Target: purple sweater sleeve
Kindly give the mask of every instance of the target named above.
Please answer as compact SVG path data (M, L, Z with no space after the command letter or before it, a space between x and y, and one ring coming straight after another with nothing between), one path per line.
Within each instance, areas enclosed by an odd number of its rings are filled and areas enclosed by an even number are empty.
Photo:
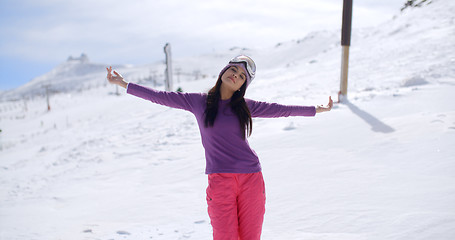
M251 100L249 99L245 99L250 111L252 117L273 118L283 117L296 116L315 116L316 112L316 108L313 106L305 106L287 105L283 105L275 103L269 103Z
M149 88L132 83L129 83L127 87L127 93L161 105L167 106L169 107L181 109L193 112L197 100L199 100L202 96L202 94L190 93L171 92L167 91L161 91Z

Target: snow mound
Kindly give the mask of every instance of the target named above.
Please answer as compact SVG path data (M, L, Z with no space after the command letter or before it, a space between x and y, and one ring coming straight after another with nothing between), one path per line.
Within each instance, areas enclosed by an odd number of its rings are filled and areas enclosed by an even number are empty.
M429 82L425 80L422 76L415 76L413 77L412 77L403 81L401 85L403 87L421 86L422 85L428 84Z

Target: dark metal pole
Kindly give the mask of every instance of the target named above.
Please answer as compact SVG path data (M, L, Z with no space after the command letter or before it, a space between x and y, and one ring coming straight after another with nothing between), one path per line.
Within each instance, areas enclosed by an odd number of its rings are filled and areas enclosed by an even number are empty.
M351 36L352 14L352 6L353 0L343 0L343 6L342 29L341 39L342 51L342 60L341 69L340 84L339 101L341 101L340 97L347 98L348 71L349 57L349 51Z
M342 25L342 29L341 44L344 46L350 46L351 33L352 17L352 4L353 0L343 0L343 12Z

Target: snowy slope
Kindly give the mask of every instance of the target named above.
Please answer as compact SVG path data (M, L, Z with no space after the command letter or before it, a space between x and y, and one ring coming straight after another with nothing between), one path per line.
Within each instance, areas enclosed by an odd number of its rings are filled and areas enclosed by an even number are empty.
M455 2L447 0L434 1L425 7L409 9L378 27L353 31L349 77L349 101L335 106L332 112L309 118L255 119L250 144L260 157L266 182L267 200L263 239L335 239L448 240L455 237L455 108L451 102L455 87ZM196 122L191 113L156 105L125 94L115 95L115 87L105 84L105 70L102 64L86 68L65 63L38 80L53 81L58 78L63 87L71 82L73 89L53 95L50 100L53 111L47 112L45 98L37 97L32 101L0 102L0 239L211 239L211 228L206 210L205 195L204 154ZM182 71L179 85L187 92L207 91L214 83L216 75L231 57L241 52L251 55L258 64L257 77L248 90L247 97L258 100L305 105L325 104L329 95L336 99L339 83L340 50L338 32L320 31L301 39L282 43L268 49L234 49L210 55L175 60L174 66ZM145 66L116 66L117 70L132 81L138 81L154 70L158 76L165 67L158 63ZM82 78L90 87L78 88ZM202 75L196 79L196 71Z

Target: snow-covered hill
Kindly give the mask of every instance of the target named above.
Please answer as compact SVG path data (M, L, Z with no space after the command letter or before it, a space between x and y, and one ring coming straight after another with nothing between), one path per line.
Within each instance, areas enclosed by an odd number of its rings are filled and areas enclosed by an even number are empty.
M267 188L267 205L262 239L414 240L425 239L451 240L455 237L455 108L451 102L455 84L455 1L433 0L431 4L418 8L408 8L396 17L374 28L354 29L350 57L348 101L335 106L332 112L309 118L255 119L250 144L260 157ZM46 98L37 96L30 100L0 101L0 239L79 239L211 239L211 229L205 202L206 177L204 173L205 161L196 121L190 113L153 104L126 94L115 95L116 88L105 83L105 65L69 61L22 87L3 94L3 98L30 96L39 85L50 83L57 91L50 97L51 111L47 112ZM341 51L338 32L321 31L312 33L301 39L281 43L266 49L248 49L236 48L210 55L175 59L173 66L181 72L175 80L184 91L193 92L207 91L214 83L217 74L230 58L239 53L251 55L258 65L257 77L247 91L247 98L281 103L308 105L325 104L329 95L336 99L339 86ZM164 70L162 62L143 66L114 65L127 79L150 86L155 84L146 77L153 75L158 79Z
M33 79L29 82L15 89L0 93L0 97L3 101L23 99L30 99L35 97L44 95L46 90L45 88L48 87L51 93L65 93L80 92L92 88L96 88L102 86L104 83L99 80L105 78L105 66L106 64L92 63L87 59L81 60L78 58L69 58L68 60L62 63L49 72ZM118 68L134 69L133 72L140 72L136 67L125 65L113 65L113 67Z

